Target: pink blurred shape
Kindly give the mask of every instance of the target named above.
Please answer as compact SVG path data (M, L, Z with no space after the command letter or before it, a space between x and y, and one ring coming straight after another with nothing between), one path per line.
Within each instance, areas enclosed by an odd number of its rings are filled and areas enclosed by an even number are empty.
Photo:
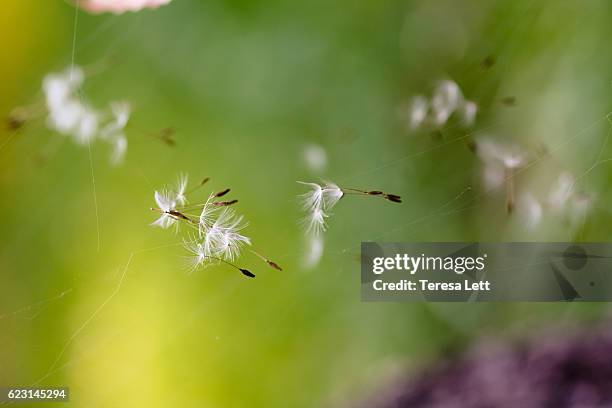
M111 13L120 14L129 11L138 11L147 8L156 8L160 6L168 4L172 0L74 0L75 5L76 4L81 8L89 12L94 13L113 12Z

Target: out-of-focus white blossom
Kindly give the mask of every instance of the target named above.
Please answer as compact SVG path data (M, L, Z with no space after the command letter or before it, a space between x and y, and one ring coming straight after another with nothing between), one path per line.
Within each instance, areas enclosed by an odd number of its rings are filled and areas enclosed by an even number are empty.
M488 138L483 138L475 142L478 157L482 160L484 165L482 175L484 185L488 189L496 188L502 185L506 179L509 170L514 170L523 166L527 163L527 153L521 149L516 145L509 145L498 142Z
M482 177L484 185L487 190L497 188L504 184L506 173L505 168L500 164L496 162L485 162L482 173Z
M128 143L126 137L122 135L121 137L118 137L113 140L113 148L111 156L111 163L115 165L120 164L123 160L127 151Z
M124 131L131 112L129 104L125 102L117 102L111 103L110 108L113 120L103 124L104 113L92 108L84 98L79 94L79 90L84 80L83 70L77 65L59 73L51 73L45 76L42 86L48 112L47 124L49 128L63 135L70 136L77 144L86 145L98 138L105 140L112 146L111 161L115 165L121 162L127 150L128 143Z
M429 106L429 102L423 95L418 95L413 98L409 107L408 115L409 125L410 129L414 130L423 124L426 119L428 112Z
M592 206L593 202L593 198L586 194L582 193L577 193L572 196L571 202L569 208L569 217L570 221L574 227L576 227L583 223L586 217Z
M408 127L413 130L425 125L429 125L438 128L446 124L454 114L459 116L464 126L469 127L474 124L478 110L478 106L475 102L465 99L461 90L457 83L451 80L443 80L438 82L429 101L425 96L419 95L415 96L407 108L402 114L407 116Z
M574 227L583 222L593 203L593 197L581 192L575 190L575 186L577 182L576 178L570 172L564 171L557 178L553 184L549 193L547 201L551 209L557 214L565 216Z
M308 237L307 236L306 249L304 253L303 266L308 269L316 267L319 263L321 259L324 252L324 241L322 237L318 236L312 235Z
M518 202L518 212L523 219L526 227L529 229L533 229L539 225L542 219L543 211L541 203L530 193L527 193L522 195Z
M309 144L303 148L302 156L303 154L303 159L308 169L313 172L318 173L322 172L326 168L327 164L327 154L325 150L322 146L315 144Z
M138 11L147 8L156 8L163 5L169 4L171 0L74 0L77 5L88 12L95 13L109 12L119 14L129 11Z
M472 126L475 122L476 116L478 111L478 107L475 102L469 101L464 101L461 111L462 116L463 124L468 127Z
M566 206L571 195L576 181L574 177L571 173L565 171L560 173L557 179L553 184L548 196L548 203L551 207L553 209L557 211L563 210Z
M477 141L477 155L485 162L496 162L502 164L504 168L512 169L516 169L526 164L527 158L526 152L516 145L504 144L487 138L483 138Z
M444 80L439 82L434 91L431 101L431 106L434 123L439 126L445 124L448 119L459 106L463 99L463 96L457 84L453 81L448 80Z

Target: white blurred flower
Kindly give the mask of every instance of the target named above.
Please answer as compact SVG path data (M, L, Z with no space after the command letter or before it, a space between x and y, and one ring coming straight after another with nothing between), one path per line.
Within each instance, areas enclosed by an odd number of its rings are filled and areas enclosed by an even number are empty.
M559 211L563 210L566 206L571 195L572 195L572 191L576 181L574 177L571 173L565 171L560 173L554 184L553 184L548 196L548 203L553 210Z
M192 272L199 267L205 264L209 259L204 248L203 244L199 242L195 239L183 240L183 245L192 256L190 256L190 272Z
M476 103L471 101L465 101L462 105L461 109L463 124L468 127L472 126L475 122L476 116L478 111L478 107Z
M79 125L83 109L82 105L77 101L69 100L65 100L62 106L54 107L49 106L49 115L47 121L47 125L53 130L65 135L71 134Z
M60 107L69 99L73 99L73 93L77 91L82 84L84 79L84 74L82 69L77 66L67 68L67 69L59 73L52 73L45 76L43 80L43 91L45 95L47 106L50 110Z
M81 101L77 94L79 88L82 84L84 77L82 69L76 66L59 73L53 73L46 75L43 81L43 90L49 115L47 121L48 126L59 133L72 136L77 143L82 144L86 144L94 138L98 130L98 113Z
M527 154L516 145L506 145L487 138L484 138L477 141L477 155L486 163L498 163L507 169L516 169L526 164L527 158Z
M569 218L572 225L575 228L584 222L588 212L589 212L593 203L593 198L586 194L582 193L578 193L573 195L569 208Z
M454 81L448 80L444 80L439 82L434 91L431 101L431 106L434 123L439 126L444 124L458 107L461 102L463 97L458 85Z
M113 117L113 120L105 125L100 132L100 137L110 143L113 147L113 152L111 156L111 163L118 164L122 161L127 151L128 142L124 132L124 130L130 118L131 110L129 103L124 101L120 102L111 102L110 106Z
M93 13L111 12L117 14L129 11L138 11L147 8L156 8L163 5L169 4L171 0L74 0L78 6L87 11Z
M416 95L412 100L408 110L408 115L409 127L413 130L417 128L423 124L427 116L429 107L429 102L425 97L421 95Z
M76 142L80 144L86 144L92 141L95 137L96 133L98 130L98 122L99 124L98 114L90 108L84 105L81 105L81 111L79 119L73 134Z
M515 146L510 147L487 138L483 138L476 141L477 154L484 164L483 173L483 182L487 189L497 188L503 184L508 174L508 170L513 170L524 164L527 155Z
M100 136L105 139L110 139L122 135L131 115L131 108L129 103L124 101L116 102L110 102L110 107L113 118L113 120L107 124L100 132Z
M407 109L407 119L409 128L413 130L425 125L432 125L438 128L446 124L453 114L459 115L464 126L468 127L474 124L478 110L477 103L465 99L461 90L457 83L451 80L442 80L437 83L430 100L421 95L415 95Z
M320 236L315 236L313 235L308 237L305 253L304 252L303 266L308 269L318 266L324 252L324 239Z
M307 144L304 148L302 153L304 162L309 170L316 173L320 173L326 168L327 164L327 154L325 150L322 146L315 144Z
M113 143L113 150L111 156L111 163L115 165L120 164L123 160L127 151L127 143L128 145L127 138L124 136L114 138Z
M59 73L49 73L43 80L43 90L49 114L47 120L48 127L61 134L72 137L77 144L86 145L99 137L112 145L111 163L116 164L121 162L127 150L128 141L124 133L124 129L129 119L131 110L129 104L125 102L112 102L110 107L113 120L100 128L102 114L87 103L82 97L77 94L84 80L84 72L80 67L76 66Z
M518 203L518 211L524 221L527 228L532 229L536 227L541 221L543 213L542 206L540 202L530 193L525 193L527 194L522 195Z
M506 172L504 168L501 164L494 162L485 162L482 175L484 185L487 190L494 189L503 185L506 176Z

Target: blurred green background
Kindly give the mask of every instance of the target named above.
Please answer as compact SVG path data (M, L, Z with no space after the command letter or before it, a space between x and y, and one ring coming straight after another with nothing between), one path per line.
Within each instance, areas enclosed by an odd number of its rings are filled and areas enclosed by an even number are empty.
M74 62L96 72L85 80L83 93L95 106L126 99L135 108L126 132L130 143L124 165L110 167L106 144L92 144L91 162L88 149L46 129L44 114L25 123L19 131L0 130L0 385L70 386L73 406L104 407L294 407L345 406L368 396L406 370L415 370L449 351L486 335L505 336L563 322L599 320L609 312L606 304L468 304L364 303L360 302L359 245L362 240L401 241L609 241L612 222L609 212L611 169L605 162L589 171L597 157L612 158L612 146L602 146L610 126L606 118L612 101L611 2L605 1L388 1L174 0L169 6L137 13L91 15L79 11ZM250 225L246 231L258 248L284 267L283 273L268 269L248 254L244 259L259 276L251 281L220 265L188 276L182 259L181 236L150 227L153 191L173 182L179 172L189 173L193 181L209 175L212 189L231 187ZM75 9L63 0L15 0L4 2L0 16L0 111L6 117L12 109L42 101L41 78L71 65ZM495 135L535 151L544 146L551 156L522 173L517 183L541 192L548 188L543 176L564 169L580 176L579 187L594 199L585 221L577 226L552 217L528 231L518 217L505 214L503 194L483 191L479 184L480 162L466 146L466 134ZM305 242L296 195L304 191L295 180L316 181L320 176L346 187L381 189L403 195L403 205L351 196L338 203L325 236L325 254L316 269L301 268ZM452 78L480 109L475 126L467 131L452 120L439 132L408 132L397 112L416 93L430 94L437 80ZM323 145L330 161L324 174L312 174L301 159L305 144ZM167 146L150 136L166 127L176 128L176 147ZM481 63L489 56L496 62L488 68ZM515 107L499 102L514 96Z

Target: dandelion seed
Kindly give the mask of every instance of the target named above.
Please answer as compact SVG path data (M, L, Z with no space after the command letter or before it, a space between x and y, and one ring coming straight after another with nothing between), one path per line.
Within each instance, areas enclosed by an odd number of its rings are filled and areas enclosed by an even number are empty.
M158 208L152 209L161 212L160 217L151 224L165 228L183 222L193 228L197 229L198 233L182 243L190 255L191 270L221 262L226 264L238 270L244 275L250 277L256 277L250 270L238 266L232 263L240 257L244 248L252 245L250 238L241 232L248 225L242 215L237 215L235 211L227 206L234 204L238 200L218 201L213 201L220 196L224 196L230 192L229 188L216 193L211 193L203 204L185 206L188 200L186 196L196 190L187 191L188 181L187 175L180 175L175 189L155 191L154 197ZM282 270L279 265L256 252L252 251L257 254L272 268ZM207 182L209 178L204 178L195 189L199 188ZM193 211L201 207L199 214L193 214Z
M392 202L398 203L402 203L401 198L400 196L392 194L384 194L384 197L388 200Z
M239 268L240 272L244 275L251 278L255 278L255 275L253 273L248 270L243 268Z
M268 264L270 267L279 271L283 271L283 270L276 262L272 261L259 253L259 252L256 251L251 249L250 252L254 254Z
M210 203L213 205L221 207L224 206L229 206L238 203L238 200L236 199L232 199L234 200L225 201L221 201Z
M230 231L224 231L219 237L219 243L216 248L217 254L223 258L227 260L235 260L240 256L242 249L245 245L251 245L251 242L249 238L236 232Z
M204 249L204 247L201 243L194 239L189 240L184 240L184 246L187 250L187 251L193 255L190 257L191 271L193 271L204 264L207 259L207 255Z
M204 237L204 245L207 252L212 255L219 256L227 260L234 260L239 256L241 250L244 245L251 245L250 239L239 232L246 227L246 223L243 223L243 216L237 216L232 209L227 208L215 214L216 216L212 225L208 224L200 224L200 230Z
M283 269L275 262L270 260L266 260L266 263L271 267L279 271L283 271Z
M329 217L331 209L344 197L346 193L367 196L380 196L392 202L401 203L401 197L394 194L388 194L377 190L369 191L350 188L342 188L333 182L328 182L323 185L297 181L299 183L310 187L311 191L299 196L302 208L308 213L303 219L302 223L308 233L317 235L325 231L327 227L325 219Z
M225 195L229 192L230 192L230 189L228 188L226 189L221 191L215 194L215 198L216 196L217 198L221 197Z
M214 194L211 194L203 206L199 218L199 232L201 237L207 232L208 228L214 224L216 215L219 210L212 205L212 201L214 197Z
M161 192L155 191L154 195L155 201L159 209L162 213L158 219L151 224L166 229L175 224L177 220L174 216L171 215L171 211L174 211L176 207L176 202L175 197L168 192Z
M327 228L325 219L329 216L324 212L322 208L313 208L309 213L304 219L304 223L306 227L306 231L315 235L325 232L326 228Z
M185 174L180 174L178 178L176 189L176 201L178 205L184 205L187 203L187 199L185 195L187 186L188 184L188 176Z
M310 187L311 191L300 196L302 200L302 205L303 209L309 211L321 207L323 200L323 187L318 184L314 183L310 183L298 181L299 184L302 184Z
M324 205L325 210L331 210L344 195L342 189L335 184L330 182L325 185L322 189L323 207Z

